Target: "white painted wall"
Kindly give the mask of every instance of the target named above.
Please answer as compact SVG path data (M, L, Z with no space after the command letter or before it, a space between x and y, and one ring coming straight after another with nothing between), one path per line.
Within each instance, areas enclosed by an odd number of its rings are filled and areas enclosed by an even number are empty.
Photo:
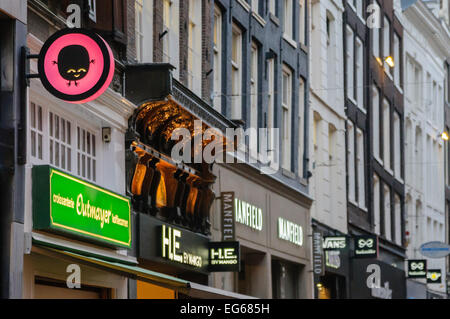
M314 199L311 211L312 217L321 222L345 233L347 232L347 214L345 168L345 126L344 93L343 89L344 85L342 26L342 20L343 6L342 1L323 0L313 3L310 12L311 47L310 62L313 72L311 72L310 117L310 135L312 140L314 133L314 116L320 119L316 132L317 138L317 148L312 142L310 146L311 162L310 166L313 176L310 180L310 194ZM330 66L328 65L327 34L326 24L327 12L333 19L332 33L335 39L329 43L334 49ZM331 150L334 156L330 159L329 128L330 124L335 128L334 139Z
M403 43L404 47L404 60L405 121L404 125L405 135L408 139L405 145L405 176L406 192L405 215L407 221L406 229L411 235L407 237L409 243L407 253L408 259L422 259L419 249L421 244L431 241L437 241L446 242L445 233L445 196L444 173L444 144L440 136L444 129L444 95L437 90L433 93L433 83L443 88L445 76L442 63L450 56L449 46L437 40L438 36L431 36L433 28L444 39L450 40L443 30L439 27L440 23L423 4L419 2L404 12L402 21L404 25ZM445 259L428 259L428 269L441 269L443 276L443 284L428 285L428 289L445 293ZM421 142L423 146L421 154L416 154L415 149L416 145L415 132L418 127L422 133ZM421 71L418 81L411 75L411 67L409 61L414 61ZM414 100L414 92L421 91L419 103ZM423 175L422 181L418 180L417 175ZM427 92L432 92L432 98ZM416 173L421 169L421 174Z

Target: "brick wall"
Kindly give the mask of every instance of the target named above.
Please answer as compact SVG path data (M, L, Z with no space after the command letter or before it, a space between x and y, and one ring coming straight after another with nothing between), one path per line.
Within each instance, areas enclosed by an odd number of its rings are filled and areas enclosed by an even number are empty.
M180 34L179 32L180 40L180 45L179 43L180 49L180 80L186 87L188 84L188 76L187 72L188 56L188 35L189 13L189 1L180 0Z
M126 56L127 54L126 60L130 63L131 63L135 62L136 58L135 32L135 0L124 0L126 1L125 6L126 4L127 20L126 18L127 24L126 28L127 36L127 49Z
M163 32L163 0L154 0L153 3L154 7L153 14L153 33L154 31L153 40L153 62L162 62L163 58L163 52L162 43L159 39L159 35Z

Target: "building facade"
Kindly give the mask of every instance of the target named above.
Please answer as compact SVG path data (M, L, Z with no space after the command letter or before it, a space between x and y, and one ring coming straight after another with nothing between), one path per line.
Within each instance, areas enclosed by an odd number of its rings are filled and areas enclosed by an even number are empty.
M346 117L344 101L344 55L342 38L344 5L342 1L318 1L312 4L310 24L311 34L311 46L310 64L314 66L317 71L311 72L311 83L310 92L311 110L309 119L311 140L310 147L312 177L310 181L311 196L314 200L311 210L313 221L313 231L319 231L323 237L330 236L347 236L347 205L345 200L346 196L346 146L345 141ZM333 252L326 252L324 258L326 270L323 276L315 276L315 287L316 297L325 298L346 298L348 294L348 257L338 251ZM335 259L334 268L326 265L331 265L329 255Z
M235 239L241 243L241 272L233 274L213 274L212 279L214 286L248 295L265 298L312 298L312 276L310 272L310 247L309 232L311 199L308 194L309 140L308 118L309 106L309 68L308 64L309 46L308 16L309 1L214 1L213 40L213 88L212 92L214 108L232 120L245 130L256 128L280 129L278 134L265 139L263 135L258 135L257 143L249 146L249 157L243 164L215 164L214 174L218 177L215 187L216 193L234 192L236 208L239 212L242 207L254 207L260 212L262 223L253 228L237 214ZM252 163L249 159L265 149L270 149L271 167L275 169L269 174L261 174L261 170L267 163L259 160ZM212 213L213 227L213 238L220 241L223 224L218 220L221 204L217 202ZM293 238L283 230L291 226L296 230Z
M422 279L420 284L416 282L408 282L408 298L417 298L436 294L442 297L446 297L446 278L445 274L446 262L445 258L437 259L424 258L419 251L422 244L433 241L446 242L445 227L446 219L445 202L445 173L446 169L445 152L447 142L442 139L441 135L443 131L448 131L441 119L444 118L444 88L446 81L445 62L449 55L448 46L448 25L445 20L440 18L435 3L419 1L403 13L405 25L404 49L405 59L405 109L406 113L405 130L405 152L406 156L405 167L406 199L405 208L408 255L408 259L426 259L428 270L439 271L442 275L438 283L426 283L427 279ZM432 30L438 30L439 36L432 38L428 36Z
M401 11L398 2L388 1L373 2L347 1L344 14L345 64L345 89L347 117L347 159L348 213L349 233L355 235L373 234L377 236L379 241L379 255L376 262L387 276L381 279L381 286L387 291L391 291L394 298L404 298L406 289L404 280L392 280L404 275L405 250L404 245L404 179L403 124L402 51L403 27L399 18ZM366 276L367 272L362 272L367 266L365 261L354 260L351 269L355 275L352 281L351 298L374 297L374 289L362 286L359 276ZM386 61L389 56L394 59L395 65L389 65Z

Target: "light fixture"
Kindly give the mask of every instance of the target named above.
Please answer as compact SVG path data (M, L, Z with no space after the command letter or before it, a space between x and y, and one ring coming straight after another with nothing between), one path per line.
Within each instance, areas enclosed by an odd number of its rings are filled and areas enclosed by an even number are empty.
M324 286L320 283L319 283L316 285L319 290Z
M384 59L387 64L392 68L396 65L395 64L394 60L392 56L386 56L388 57L384 57L386 58Z
M450 138L449 133L444 131L441 135L441 138L445 141L449 141Z

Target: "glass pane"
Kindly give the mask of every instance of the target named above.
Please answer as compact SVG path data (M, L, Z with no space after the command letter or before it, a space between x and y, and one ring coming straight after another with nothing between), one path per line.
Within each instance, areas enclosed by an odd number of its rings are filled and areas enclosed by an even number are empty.
M34 157L36 157L36 135L34 131L31 131L31 155Z
M58 166L60 165L60 160L59 155L60 157L59 148L59 143L57 142L55 142L55 165Z
M96 148L95 137L96 136L92 135L92 153L95 158L96 155Z
M86 148L86 131L84 130L82 130L82 151L85 152Z
M71 171L71 149L69 148L67 148L67 170L70 171Z
M81 128L77 127L77 149L80 150L80 144L81 146L80 142L81 144L80 139L80 129Z
M70 122L67 122L67 144L71 145L71 126Z
M82 155L82 176L85 177L86 175L86 159L85 155Z
M77 174L80 175L81 175L81 164L80 159L80 155L78 152L77 157Z
M64 119L61 119L61 138L62 142L66 142L66 128L65 123L66 123Z
M49 133L52 138L53 136L53 114L51 111L49 114L49 127L50 131Z
M38 134L38 142L37 146L38 150L38 158L42 160L43 158L42 149L43 145L42 147L43 141L43 136L40 134Z
M96 181L96 160L93 160L92 168L93 172L93 181Z
M33 103L31 103L30 115L31 121L31 127L34 128L36 127L36 119L35 104Z
M64 170L66 167L66 154L65 150L66 150L64 145L61 145L61 166Z
M53 140L50 140L50 147L49 145L50 151L50 163L53 164Z
M42 107L39 106L38 109L38 119L37 117L38 127L39 131L42 131Z
M87 178L90 179L91 179L91 160L88 156L87 158Z
M87 132L87 140L86 138L87 144L87 154L91 154L91 136L89 132Z
M60 128L59 121L59 116L55 115L55 138L59 139L59 126Z

